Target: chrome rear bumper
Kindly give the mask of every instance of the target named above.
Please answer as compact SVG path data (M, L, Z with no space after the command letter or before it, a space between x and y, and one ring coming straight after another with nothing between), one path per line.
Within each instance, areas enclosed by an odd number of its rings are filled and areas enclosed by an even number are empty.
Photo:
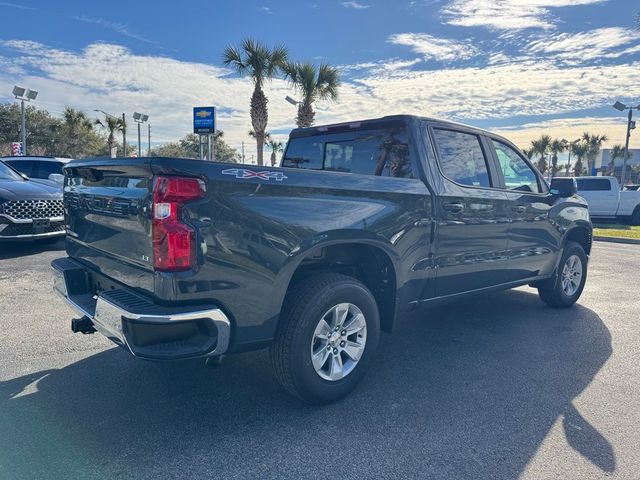
M230 334L230 321L223 311L217 307L198 310L187 310L158 306L129 289L122 287L96 293L92 293L90 275L99 275L69 258L61 258L52 262L54 280L53 289L84 316L90 319L97 331L138 357L157 360L167 360L187 358L217 356L226 352L229 346Z

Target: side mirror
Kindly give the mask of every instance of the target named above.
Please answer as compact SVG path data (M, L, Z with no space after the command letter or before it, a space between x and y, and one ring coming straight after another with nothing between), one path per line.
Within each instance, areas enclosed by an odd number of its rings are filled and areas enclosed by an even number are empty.
M20 176L25 180L29 180L29 178L26 174L22 173L20 173Z
M555 196L563 198L567 198L572 196L577 193L577 186L576 182L574 178L553 178L551 182L550 189L550 193Z
M64 175L60 174L53 173L49 175L48 179L62 185L64 182Z

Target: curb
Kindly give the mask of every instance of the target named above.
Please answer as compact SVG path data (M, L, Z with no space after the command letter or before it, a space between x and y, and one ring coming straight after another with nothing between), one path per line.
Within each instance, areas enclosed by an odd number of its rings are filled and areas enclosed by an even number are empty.
M640 245L640 239L636 239L616 237L593 236L593 240L598 241L612 243L631 244L635 244Z

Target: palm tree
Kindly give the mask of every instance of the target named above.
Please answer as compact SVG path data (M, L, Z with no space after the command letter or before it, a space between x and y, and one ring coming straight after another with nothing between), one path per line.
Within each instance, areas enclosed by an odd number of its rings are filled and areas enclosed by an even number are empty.
M78 148L82 135L93 128L91 121L84 112L75 109L68 106L64 109L63 117L64 127L67 132L70 149L71 158L76 158L78 154Z
M583 159L587 154L589 150L589 144L583 140L579 142L573 144L572 151L576 158L574 169L574 176L581 176L583 172Z
M587 144L587 150L586 154L587 160L587 168L590 175L595 163L595 159L600 151L603 143L609 140L606 135L592 135L587 132L584 132L582 137L583 141Z
M541 155L537 165L538 170L542 173L546 172L547 166L547 162L546 158L552 141L550 135L542 135L540 138L531 142L532 147L534 154Z
M115 144L115 133L121 133L126 130L126 126L121 118L105 114L105 120L96 119L95 122L96 125L100 125L108 131L108 135L107 142L110 154Z
M551 155L551 164L550 177L553 177L558 170L558 154L567 150L568 144L567 140L563 139L559 139L555 138L550 144L549 148Z
M265 80L272 79L284 66L287 61L288 52L284 46L277 46L272 49L257 41L247 38L242 43L240 48L231 45L226 48L223 54L223 63L234 68L239 75L249 75L253 81L254 89L250 104L250 113L253 130L256 134L257 154L258 165L263 165L263 150L265 139L265 134L268 122L268 100L262 88Z
M523 147L522 151L529 160L531 160L534 154L535 153L533 148L528 148L530 149L524 148Z
M282 141L278 141L271 139L267 142L269 144L268 145L271 149L271 159L270 157L272 167L275 166L277 153L279 153L283 151L284 145Z
M615 164L616 160L624 157L624 153L625 149L623 145L617 144L612 147L610 154L610 160L607 169L607 175L613 175L615 172Z
M315 112L313 108L313 102L321 100L337 101L338 95L338 89L340 85L339 74L338 69L322 63L317 69L313 64L307 63L288 63L284 69L287 78L292 86L302 95L302 99L298 106L298 110L296 119L296 123L299 128L309 127L313 125L315 116Z

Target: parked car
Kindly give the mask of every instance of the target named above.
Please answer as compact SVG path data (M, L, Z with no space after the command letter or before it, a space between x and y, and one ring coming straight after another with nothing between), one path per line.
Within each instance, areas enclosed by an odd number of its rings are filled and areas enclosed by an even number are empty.
M636 191L640 190L640 185L636 184L628 184L630 185L625 185L624 188L625 191Z
M65 234L62 192L59 186L45 184L31 180L0 160L0 240L25 240L56 241Z
M68 158L29 156L15 156L13 157L3 157L2 160L15 169L31 178L36 179L50 180L61 185L64 178L62 168L73 159Z
M270 347L273 369L284 388L307 403L333 402L353 389L372 362L381 330L391 331L398 316L417 307L528 284L536 286L543 301L554 307L568 307L578 300L585 284L592 229L586 202L570 190L565 197L550 191L541 175L512 143L499 136L463 125L410 116L393 116L379 119L293 130L283 160L283 168L226 164L166 158L112 159L74 162L65 168L65 202L68 222L67 257L53 261L55 289L81 313L72 323L72 330L87 333L99 331L140 359L169 360L199 357L213 359L225 354Z
M616 219L622 221L629 221L634 225L640 225L640 191L626 190L620 192L620 186L618 181L615 177L605 176L598 176L594 177L576 177L578 194L586 199L588 203L590 213L592 217L611 219Z

